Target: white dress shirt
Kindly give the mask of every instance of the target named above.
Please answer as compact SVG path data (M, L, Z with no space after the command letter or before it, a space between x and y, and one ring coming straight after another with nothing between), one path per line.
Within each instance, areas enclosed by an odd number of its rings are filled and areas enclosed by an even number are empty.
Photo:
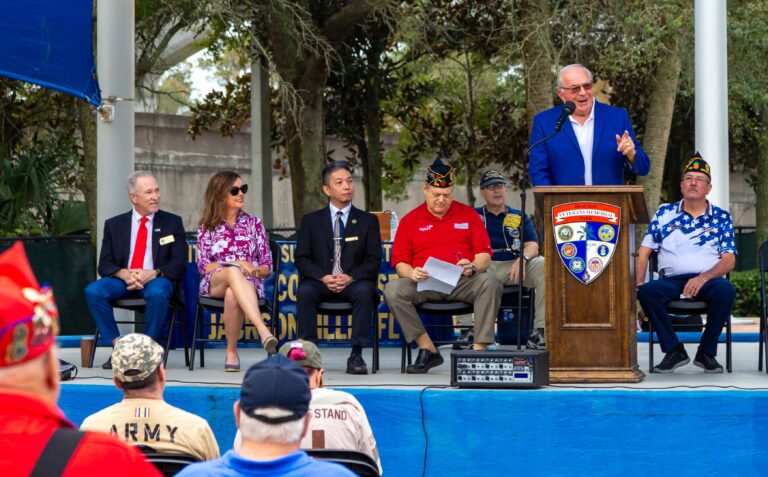
M584 162L584 175L585 185L592 185L592 154L594 135L594 116L595 108L593 99L593 106L590 115L582 126L572 115L569 118L578 142Z
M329 204L331 221L331 230L334 230L336 215L337 212L340 211L342 212L341 220L345 227L346 227L347 222L351 209L352 204L350 204L344 208L340 209L336 208L333 204Z

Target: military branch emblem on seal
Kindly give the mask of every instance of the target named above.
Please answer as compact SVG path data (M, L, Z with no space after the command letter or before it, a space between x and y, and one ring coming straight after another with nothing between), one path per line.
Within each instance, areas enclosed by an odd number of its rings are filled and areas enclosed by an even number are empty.
M614 205L596 202L585 202L566 203L553 207L552 212L555 241L558 253L564 265L572 275L584 284L588 284L594 280L606 269L614 254L619 235L619 229L621 209Z

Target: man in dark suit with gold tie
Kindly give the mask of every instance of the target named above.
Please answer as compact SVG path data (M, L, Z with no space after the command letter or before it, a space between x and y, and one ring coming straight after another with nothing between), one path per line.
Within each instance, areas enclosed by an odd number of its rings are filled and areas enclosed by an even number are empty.
M348 161L335 161L326 165L322 170L323 191L331 199L328 206L305 215L301 221L295 253L295 264L301 276L297 294L297 320L299 338L310 341L317 341L317 304L323 301L335 299L347 300L352 303L352 351L347 363L347 374L367 374L367 367L362 355L362 349L367 345L371 316L377 303L376 286L381 259L381 244L378 221L375 216L353 206L354 185L352 178L352 167Z

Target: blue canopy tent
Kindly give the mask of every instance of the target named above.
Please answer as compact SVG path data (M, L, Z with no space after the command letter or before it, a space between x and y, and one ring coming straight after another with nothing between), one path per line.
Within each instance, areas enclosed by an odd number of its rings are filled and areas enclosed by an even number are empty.
M97 80L93 52L92 27L92 2L88 0L0 0L0 75L36 84L79 97L96 106L102 102Z

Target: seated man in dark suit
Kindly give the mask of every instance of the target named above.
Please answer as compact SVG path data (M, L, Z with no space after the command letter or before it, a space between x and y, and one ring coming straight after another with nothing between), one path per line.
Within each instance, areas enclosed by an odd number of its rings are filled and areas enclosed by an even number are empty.
M352 206L354 188L351 165L345 161L335 161L326 165L322 170L323 190L330 199L329 206L305 215L302 219L295 251L295 264L301 276L297 294L297 320L299 338L313 342L317 340L317 303L336 298L352 302L352 351L347 363L347 374L367 374L367 367L362 355L362 349L368 342L371 316L377 303L376 296L376 285L381 259L381 244L378 219L373 215Z
M188 250L183 224L180 216L159 210L160 194L158 184L150 172L137 171L128 176L128 196L133 205L133 210L106 220L97 272L102 278L88 285L85 290L87 305L103 337L115 344L120 336L111 305L112 300L128 297L142 297L147 303L145 314L145 333L156 341L161 342L160 336L168 310L168 304L174 292L174 284L182 279L185 272ZM101 367L111 370L111 358Z

